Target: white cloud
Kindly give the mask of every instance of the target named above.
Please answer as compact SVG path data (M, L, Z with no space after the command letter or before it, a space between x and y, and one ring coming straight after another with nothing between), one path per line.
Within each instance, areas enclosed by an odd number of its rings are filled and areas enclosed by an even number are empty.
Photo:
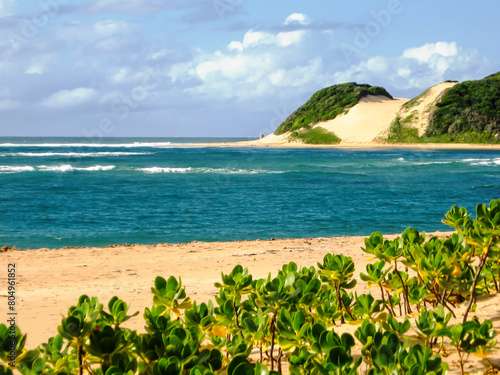
M3 99L5 100L0 100L0 111L10 110L19 108L20 107L20 103L17 101L10 99Z
M294 44L298 44L304 37L306 33L306 31L302 30L297 30L299 31L287 32L282 32L276 35L276 44L281 47L287 47Z
M290 69L279 69L270 73L268 77L271 84L277 87L300 87L311 82L316 82L319 76L320 78L324 72L324 68L322 58L317 57L307 61L304 65L295 67Z
M250 30L245 33L242 41L231 41L226 48L231 51L242 51L249 48L255 48L267 45L268 46L287 47L301 42L305 37L308 31L304 30L300 30L280 32L276 34L270 32ZM297 23L302 25L306 25L310 22L306 15L295 13L287 17L284 24Z
M422 46L406 49L399 57L377 56L366 59L334 74L334 79L336 83L355 81L385 86L389 91L396 90L406 91L411 90L422 90L446 80L450 79L462 81L486 76L496 69L498 65L483 56L476 50L467 50L461 47L455 42L439 42L435 43L429 43Z
M107 36L122 32L127 32L131 30L131 25L127 22L119 20L104 20L106 21L101 21L94 24L93 28L96 34L100 36Z
M90 88L81 87L76 89L68 90L62 90L57 92L42 100L41 104L46 107L59 109L76 106L89 102L97 96L97 90Z
M11 16L13 13L12 11L14 7L16 4L16 0L0 0L0 18Z
M287 17L284 23L285 25L294 24L306 25L311 23L309 22L311 22L307 15L300 13L293 13Z
M26 74L35 74L42 75L45 70L43 65L41 64L34 64L27 68L25 71Z
M132 1L124 0L94 0L89 5L91 10L97 13L110 12L137 13L145 13L153 11L161 8L157 1L139 0Z
M164 48L160 50L149 55L148 54L147 60L157 60L162 58L168 55L169 53L169 51L165 48Z
M244 36L242 44L244 48L249 48L258 46L263 45L269 45L276 44L276 35L268 32L261 32L249 30Z
M125 21L117 20L106 20L93 23L85 23L78 21L71 21L61 27L61 31L55 37L71 45L78 46L79 49L89 48L89 46L93 46L98 49L104 51L110 51L119 49L130 44L130 41L134 39L134 35L135 25Z
M251 98L268 97L287 89L299 90L303 92L310 92L333 84L353 81L384 86L394 95L415 93L448 79L463 80L485 76L495 69L495 64L484 57L474 50L465 50L455 42L437 42L406 49L398 57L382 56L372 56L348 67L345 60L331 58L331 51L320 48L325 39L330 37L318 32L301 30L285 33L274 33L250 30L244 36L242 40L229 43L226 50L210 53L199 51L191 62L177 65L168 71L173 82L186 82L188 86L185 91L195 95L246 100ZM310 51L316 51L312 56Z
M322 80L318 67L322 62L322 56L310 56L304 51L302 42L307 41L311 44L318 43L313 34L306 30L273 33L268 31L248 30L240 41L231 41L225 50L210 53L198 50L196 56L190 63L179 64L170 68L169 74L173 82L193 80L200 83L186 89L187 92L204 95L217 95L223 98L237 97L241 99L271 94L275 88L292 87L298 86L297 82L305 84ZM305 18L296 14L287 18L287 22L294 20L301 20L305 22Z
M233 51L243 51L243 43L242 43L238 41L231 41L228 46L228 50Z
M458 53L458 48L456 42L446 43L448 42L439 42L435 43L428 43L420 47L406 49L403 53L403 58L411 58L423 63L428 62L433 58L441 56L446 57L456 56Z

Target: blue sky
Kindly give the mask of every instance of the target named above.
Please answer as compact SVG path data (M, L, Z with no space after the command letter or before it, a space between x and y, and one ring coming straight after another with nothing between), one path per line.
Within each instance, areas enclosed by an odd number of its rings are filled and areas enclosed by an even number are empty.
M273 132L281 121L319 89L335 84L353 81L384 86L393 96L411 98L440 81L478 79L500 70L500 51L498 47L500 3L496 0L467 1L463 0L353 0L273 1L252 0L0 0L0 136L83 136L95 139L105 136L233 136L256 137Z

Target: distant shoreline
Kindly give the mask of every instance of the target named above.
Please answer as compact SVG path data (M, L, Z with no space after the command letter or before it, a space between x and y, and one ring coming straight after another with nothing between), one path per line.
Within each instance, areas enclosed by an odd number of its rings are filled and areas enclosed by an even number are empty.
M500 144L475 144L453 143L429 143L399 144L377 143L351 143L329 144L314 144L294 143L290 142L286 143L266 143L256 140L254 141L228 142L218 143L202 143L184 144L180 146L185 147L243 147L248 148L252 147L259 148L295 148L299 149L308 148L326 149L349 148L380 149L421 149L450 150L500 150ZM176 145L166 147L175 147Z

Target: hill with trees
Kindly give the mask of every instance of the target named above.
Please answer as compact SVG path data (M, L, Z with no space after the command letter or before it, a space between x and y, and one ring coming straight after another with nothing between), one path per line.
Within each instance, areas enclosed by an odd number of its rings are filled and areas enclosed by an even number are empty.
M276 130L274 134L279 135L292 131L292 137L295 137L306 140L311 137L309 130L313 124L333 119L340 115L348 112L350 108L354 107L364 97L371 95L381 95L391 99L393 98L384 88L376 86L371 86L367 84L359 84L351 82L328 87L318 91L302 106L292 113ZM336 143L337 139L320 130L316 130L312 132L313 139L316 139L315 135L320 136L329 143Z
M331 120L338 121L339 115L346 115L365 98L372 96L383 99L378 106L386 105L393 118L382 133L366 142L401 143L500 143L500 71L483 79L463 82L447 81L432 87L416 97L407 101L394 111L394 104L387 106L388 101L395 98L384 88L366 84L348 83L331 86L316 92L309 100L290 115L274 132L274 136L280 136L287 141L314 144L334 144L343 141L350 143L348 139L341 139L336 133L331 131L332 127L324 126L326 122ZM342 126L349 126L348 121L344 121ZM367 127L375 125L367 123Z

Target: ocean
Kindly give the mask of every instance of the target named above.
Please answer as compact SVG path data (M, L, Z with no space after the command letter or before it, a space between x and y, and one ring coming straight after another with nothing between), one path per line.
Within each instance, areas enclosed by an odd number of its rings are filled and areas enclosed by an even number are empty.
M371 232L400 233L410 225L422 231L449 230L440 220L453 205L465 206L473 214L476 205L500 198L500 150L484 150L336 149L230 148L204 147L190 147L188 143L232 141L236 139L156 138L105 138L98 142L82 138L3 138L0 143L0 243L21 248L59 248L67 246L105 246L113 244L130 244L181 243L193 241L222 241L355 235L368 236Z

